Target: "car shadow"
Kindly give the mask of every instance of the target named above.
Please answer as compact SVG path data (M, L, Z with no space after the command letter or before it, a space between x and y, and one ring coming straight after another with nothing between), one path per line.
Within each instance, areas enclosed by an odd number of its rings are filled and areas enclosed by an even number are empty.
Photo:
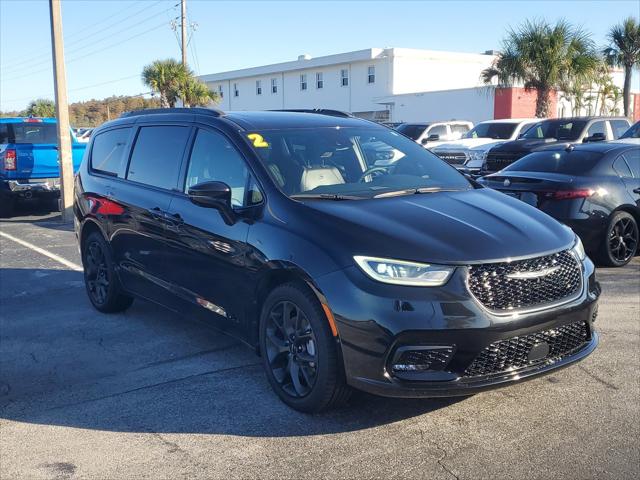
M200 323L193 322L155 305L139 300L125 313L110 315L101 314L92 309L86 297L80 273L65 270L5 269L0 270L0 300L3 304L0 322L0 418L19 422L118 432L189 433L269 437L320 435L369 429L424 415L449 406L464 399L389 399L357 392L347 405L334 411L311 415L294 411L281 402L270 388L255 352L228 336ZM31 291L37 295L38 302L32 302Z

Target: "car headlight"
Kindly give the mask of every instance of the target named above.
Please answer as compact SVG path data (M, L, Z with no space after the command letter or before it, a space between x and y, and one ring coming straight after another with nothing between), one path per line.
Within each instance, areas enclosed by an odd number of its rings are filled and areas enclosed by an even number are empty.
M397 260L362 256L353 256L354 259L363 272L373 279L385 283L412 286L440 286L445 284L448 280L455 268L441 265L427 264Z
M584 261L586 257L586 253L584 249L584 247L579 237L576 234L576 240L572 250L573 250L580 260L580 261Z

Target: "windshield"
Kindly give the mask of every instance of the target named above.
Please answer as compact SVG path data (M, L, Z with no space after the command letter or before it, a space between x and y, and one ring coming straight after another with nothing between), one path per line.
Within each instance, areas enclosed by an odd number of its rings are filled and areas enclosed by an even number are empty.
M9 143L16 144L57 144L57 138L56 124L52 123L8 123L0 124L0 144L5 144Z
M598 162L604 155L598 152L572 150L570 151L545 151L532 153L515 162L501 171L539 172L558 173L572 175L582 175L586 174L596 166Z
M627 130L620 138L624 139L627 138L640 138L640 122L638 122Z
M522 137L528 139L546 139L569 140L574 140L578 139L586 124L586 121L580 121L559 119L557 120L549 120L543 121L534 125L526 131Z
M248 138L269 172L274 182L289 196L341 199L346 197L360 199L399 194L419 193L443 190L464 190L473 188L465 177L429 151L396 132L385 128L346 128L333 127L329 128L267 130L247 134Z
M417 141L424 132L428 127L428 125L405 124L401 124L396 130L412 139Z
M503 139L510 139L518 125L516 123L508 122L503 123L490 123L478 124L462 138L480 138Z

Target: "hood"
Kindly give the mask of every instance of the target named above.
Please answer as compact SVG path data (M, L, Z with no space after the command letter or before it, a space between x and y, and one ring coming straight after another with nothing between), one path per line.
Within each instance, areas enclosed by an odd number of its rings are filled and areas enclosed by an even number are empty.
M332 256L344 265L353 264L352 255L361 255L446 264L466 264L536 256L570 247L574 241L574 235L570 230L539 210L516 199L487 188L465 191L410 195L383 199L347 201L304 201L306 220L310 221L327 236L326 240L315 238L316 242L326 242L323 246L337 243Z
M546 139L520 139L500 144L491 150L495 152L530 152L536 149L544 146L564 144L568 142L564 141L560 142L558 140L551 138Z
M470 149L483 151L506 142L506 140L499 140L488 138L471 138L467 139L463 139L453 142L444 143L432 148L435 151L451 151L470 150Z

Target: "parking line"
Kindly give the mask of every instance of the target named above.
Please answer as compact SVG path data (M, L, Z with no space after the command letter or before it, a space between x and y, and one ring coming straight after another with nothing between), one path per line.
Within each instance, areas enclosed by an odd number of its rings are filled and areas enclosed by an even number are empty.
M83 267L79 265L55 254L23 240L22 240L4 232L0 231L0 236L19 244L36 252L48 257L53 260L75 271L83 271Z

